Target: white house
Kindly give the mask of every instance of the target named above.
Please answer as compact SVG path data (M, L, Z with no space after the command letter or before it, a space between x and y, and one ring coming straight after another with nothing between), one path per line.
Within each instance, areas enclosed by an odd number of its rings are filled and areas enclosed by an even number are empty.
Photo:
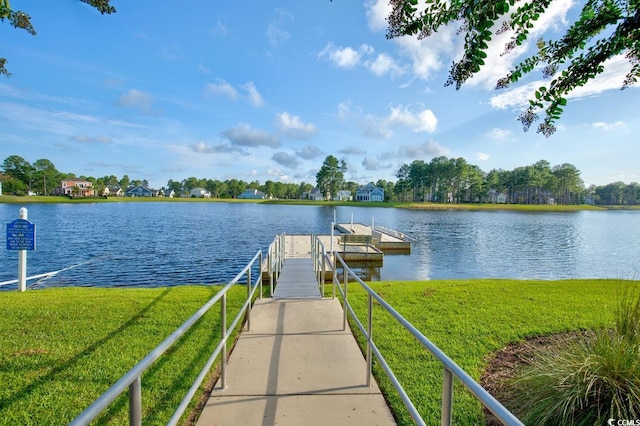
M356 201L371 202L380 201L384 201L384 189L377 187L372 183L369 183L363 187L358 189L356 193Z
M207 190L204 188L194 188L190 190L190 195L191 197L200 198L211 198L211 193Z
M324 195L320 189L316 187L311 190L308 195L308 199L311 200L318 201L322 201L326 200Z
M159 191L158 195L159 197L163 197L174 198L175 196L175 191L172 189L163 189Z

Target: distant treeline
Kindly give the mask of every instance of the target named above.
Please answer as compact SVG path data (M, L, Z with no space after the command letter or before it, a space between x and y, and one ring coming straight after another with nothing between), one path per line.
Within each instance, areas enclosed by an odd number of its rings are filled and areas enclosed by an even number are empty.
M543 159L531 165L508 170L496 169L486 172L462 158L435 157L429 162L418 160L400 167L396 174L397 182L379 180L374 184L385 189L385 201L460 203L562 204L640 205L640 184L617 182L602 186L592 186L585 188L578 169L570 163L553 166ZM149 185L145 179L132 179L127 175L119 177L112 175L102 177L82 176L58 171L53 163L45 158L30 163L20 156L12 155L3 160L0 177L3 193L20 195L33 194L49 195L64 179L77 178L92 182L97 193L108 187L118 186L124 189L132 185ZM258 189L274 199L300 199L316 185L309 183L285 183L268 180L263 184L256 180L249 182L237 179L220 180L190 177L182 180L169 180L163 189L172 189L177 194L185 193L194 188L206 188L214 198L235 198L247 189ZM350 181L342 181L341 189L350 191L354 195L361 184Z

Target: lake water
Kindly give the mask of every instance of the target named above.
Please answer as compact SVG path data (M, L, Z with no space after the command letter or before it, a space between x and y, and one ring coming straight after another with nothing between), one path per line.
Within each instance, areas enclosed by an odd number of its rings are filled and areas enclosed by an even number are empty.
M213 203L114 202L89 204L27 204L30 221L36 224L37 242L36 251L28 252L28 276L59 270L82 262L82 265L36 283L30 282L30 287L73 286L159 286L229 282L258 250L265 250L277 234L329 234L334 215L339 223L357 222L380 225L406 233L416 239L411 255L386 255L383 267L361 271L363 278L374 280L401 280L491 278L553 279L570 278L640 278L640 211L584 211L572 213L530 213L503 211L428 211L382 208L265 205L251 203ZM0 281L15 279L17 275L17 252L4 249L0 255ZM8 223L18 218L20 205L0 204L0 223ZM0 289L16 289L15 284Z

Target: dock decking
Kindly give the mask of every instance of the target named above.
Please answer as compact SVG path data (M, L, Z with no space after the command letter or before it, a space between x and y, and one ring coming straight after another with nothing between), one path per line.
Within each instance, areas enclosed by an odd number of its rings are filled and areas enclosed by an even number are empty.
M343 329L343 312L338 299L322 299L311 263L311 240L309 236L287 236L286 244L287 256L273 298L257 300L252 309L252 330L242 332L229 359L227 367L227 386L224 390L217 383L197 422L197 426L224 425L335 425L396 425L395 421L377 384L372 380L371 386L366 386L366 362L349 328Z
M411 240L401 233L383 229L376 228L372 230L371 226L366 225L359 223L344 223L342 224L335 224L335 229L346 234L367 235L371 235L379 240L377 247L383 252L398 253L410 253L411 249Z

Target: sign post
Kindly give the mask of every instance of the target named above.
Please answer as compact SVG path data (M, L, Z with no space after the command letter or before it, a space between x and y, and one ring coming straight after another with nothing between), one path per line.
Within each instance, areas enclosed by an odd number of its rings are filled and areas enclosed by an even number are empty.
M27 250L35 251L35 225L27 220L28 214L27 208L22 207L19 213L19 219L15 220L7 225L7 231L6 238L8 250L18 250L18 284L20 291L24 292L26 288Z

